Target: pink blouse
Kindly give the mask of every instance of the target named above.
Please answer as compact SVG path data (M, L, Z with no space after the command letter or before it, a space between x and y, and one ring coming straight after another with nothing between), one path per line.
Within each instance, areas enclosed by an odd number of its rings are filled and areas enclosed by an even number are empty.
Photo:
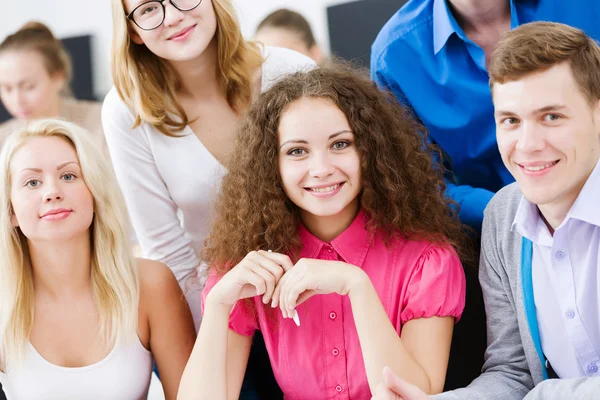
M251 336L257 328L262 331L274 374L287 400L341 399L370 399L370 392L357 331L354 321L349 297L335 294L314 296L297 308L301 324L298 328L292 319L284 319L277 308L277 324L266 312L260 296L253 298L256 308L256 315L251 315L238 303L231 312L229 327L239 334ZM435 316L454 316L457 322L462 313L465 302L465 280L463 268L455 251L439 247L428 242L395 239L388 248L380 236L365 230L368 217L362 210L350 226L331 242L324 242L316 238L303 227L299 230L303 247L299 257L327 260L339 260L360 267L368 274L391 321L399 335L403 324L410 320ZM213 274L208 280L203 293L203 301L219 278Z

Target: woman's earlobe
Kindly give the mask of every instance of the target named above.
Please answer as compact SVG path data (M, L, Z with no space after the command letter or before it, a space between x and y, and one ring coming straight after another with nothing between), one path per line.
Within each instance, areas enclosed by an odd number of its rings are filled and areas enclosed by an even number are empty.
M11 225L15 228L19 227L19 224L15 214L11 212L10 218L11 220Z
M600 128L600 99L596 101L593 111L596 124L596 126L599 126Z
M128 28L128 33L131 40L136 44L140 45L144 44L143 40L135 30L131 28Z

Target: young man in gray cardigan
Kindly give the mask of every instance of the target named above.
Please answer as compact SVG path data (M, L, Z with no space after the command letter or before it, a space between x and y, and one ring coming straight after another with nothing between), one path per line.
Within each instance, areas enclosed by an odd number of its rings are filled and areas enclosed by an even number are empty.
M505 34L494 52L489 70L495 113L497 142L504 163L517 181L498 192L487 207L483 224L481 259L479 275L486 305L488 340L483 373L466 388L433 396L443 400L600 399L600 162L600 46L581 31L561 24L539 22L523 25ZM384 382L373 396L378 400L424 400L430 397L385 369Z

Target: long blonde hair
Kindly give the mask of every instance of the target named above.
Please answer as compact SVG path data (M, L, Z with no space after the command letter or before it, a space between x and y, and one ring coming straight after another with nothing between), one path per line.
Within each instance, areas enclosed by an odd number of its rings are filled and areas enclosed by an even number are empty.
M182 84L177 73L169 63L154 54L144 45L137 45L131 39L129 33L130 26L126 18L122 0L112 0L113 32L111 67L114 84L121 99L136 113L135 128L143 121L149 123L165 134L171 136L185 128L190 121L185 111L177 99L176 95ZM230 106L239 113L248 106L252 98L252 75L264 60L257 45L244 39L239 26L231 0L212 0L217 20L217 67L219 84Z
M90 228L91 254L91 275L93 291L99 314L99 336L109 346L115 346L136 331L139 299L139 283L133 255L130 244L130 237L125 204L109 163L90 133L73 124L57 119L34 121L23 129L14 133L5 141L0 157L0 217L0 370L6 371L9 365L20 364L32 328L34 317L34 293L31 262L26 238L20 229L11 224L12 207L10 197L11 188L10 165L13 155L33 137L56 137L64 139L74 147L80 163L82 176L94 199L94 217Z

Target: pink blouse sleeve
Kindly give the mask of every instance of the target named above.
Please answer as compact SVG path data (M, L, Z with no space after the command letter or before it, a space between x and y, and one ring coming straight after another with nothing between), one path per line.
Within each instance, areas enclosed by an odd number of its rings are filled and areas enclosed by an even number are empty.
M246 336L252 336L257 329L259 329L256 314L249 309L243 301L238 301L234 306L231 312L229 322L229 328L239 334ZM208 277L204 288L202 292L202 312L204 315L204 305L207 297L210 291L217 283L221 279L218 275L211 273Z
M466 282L463 267L456 252L452 249L445 248L432 245L425 250L417 262L414 269L408 285L400 317L402 326L411 319L424 318L436 316L441 317L450 316L454 317L456 323L460 319L465 305Z

